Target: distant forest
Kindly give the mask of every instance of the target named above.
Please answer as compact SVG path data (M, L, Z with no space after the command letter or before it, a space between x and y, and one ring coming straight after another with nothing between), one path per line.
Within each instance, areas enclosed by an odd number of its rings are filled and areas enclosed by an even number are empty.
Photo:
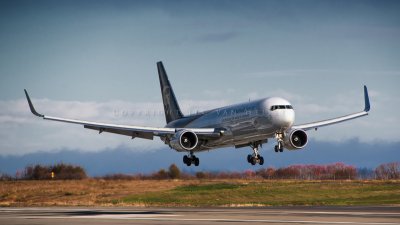
M147 174L111 174L99 177L91 177L95 179L116 180L151 180L174 179L267 179L271 180L278 179L318 180L337 180L376 179L383 180L400 179L400 162L392 162L379 165L376 169L358 168L342 163L337 163L325 165L292 165L287 167L277 168L264 168L257 170L247 170L239 172L234 172L218 171L216 172L204 171L192 173L182 172L174 163L166 169L162 169L156 172ZM0 180L68 180L85 179L89 178L86 173L84 168L80 166L61 163L53 165L28 165L23 171L19 171L13 176L6 174L0 174Z

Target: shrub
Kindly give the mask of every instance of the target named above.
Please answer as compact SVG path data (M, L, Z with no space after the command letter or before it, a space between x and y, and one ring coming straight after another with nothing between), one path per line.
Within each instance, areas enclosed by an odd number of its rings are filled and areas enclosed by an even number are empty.
M180 178L180 173L181 173L179 168L174 164L172 164L169 168L169 175L171 179L176 179Z
M375 170L376 178L379 179L386 179L384 180L393 179L400 179L400 162L392 162L390 163L382 164L378 166Z
M27 166L25 169L25 173L23 177L24 179L37 180L43 180L56 179L61 180L82 179L87 178L86 172L85 171L82 167L78 166L68 165L70 164L59 163L59 164L47 166L39 165L31 166ZM52 173L54 173L54 178L52 178Z

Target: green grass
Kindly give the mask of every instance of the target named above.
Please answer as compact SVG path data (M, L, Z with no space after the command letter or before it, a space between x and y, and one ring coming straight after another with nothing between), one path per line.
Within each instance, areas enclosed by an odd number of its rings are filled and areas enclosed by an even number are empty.
M244 205L271 206L304 205L387 205L400 204L400 182L390 182L334 181L277 181L255 182L246 183L242 181L240 182L219 182L194 185L187 185L179 186L169 191L151 192L138 195L129 195L118 201L128 204L142 204L150 206L221 206Z

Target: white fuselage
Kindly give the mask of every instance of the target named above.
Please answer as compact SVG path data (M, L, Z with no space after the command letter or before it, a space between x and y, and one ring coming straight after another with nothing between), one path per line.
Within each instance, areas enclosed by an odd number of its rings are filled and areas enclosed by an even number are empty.
M166 127L184 128L187 127L210 128L217 128L223 130L223 136L213 140L209 140L205 143L201 143L194 151L200 151L218 147L247 145L255 141L266 140L273 137L278 133L283 133L291 128L294 122L295 114L291 104L285 99L277 97L272 97L228 106L193 115L187 116L178 120L169 123Z

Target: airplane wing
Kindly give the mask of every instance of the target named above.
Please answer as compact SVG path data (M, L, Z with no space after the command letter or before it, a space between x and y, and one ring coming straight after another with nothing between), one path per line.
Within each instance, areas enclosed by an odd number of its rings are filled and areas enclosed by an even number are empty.
M317 129L317 128L330 125L343 122L349 120L368 115L368 113L370 109L370 105L367 87L364 84L364 96L365 106L364 110L360 112L354 113L344 116L326 120L314 122L292 126L292 129L300 129L304 130Z
M41 114L36 111L28 94L26 90L24 90L30 109L33 114L46 120L62 122L83 125L84 128L96 130L100 133L105 132L129 136L133 138L141 138L148 139L152 140L154 136L163 136L174 135L178 131L183 129L188 130L200 135L207 135L212 136L219 135L220 131L218 129L210 128L166 128L152 127L136 126L122 125L102 123L70 119L48 116Z

